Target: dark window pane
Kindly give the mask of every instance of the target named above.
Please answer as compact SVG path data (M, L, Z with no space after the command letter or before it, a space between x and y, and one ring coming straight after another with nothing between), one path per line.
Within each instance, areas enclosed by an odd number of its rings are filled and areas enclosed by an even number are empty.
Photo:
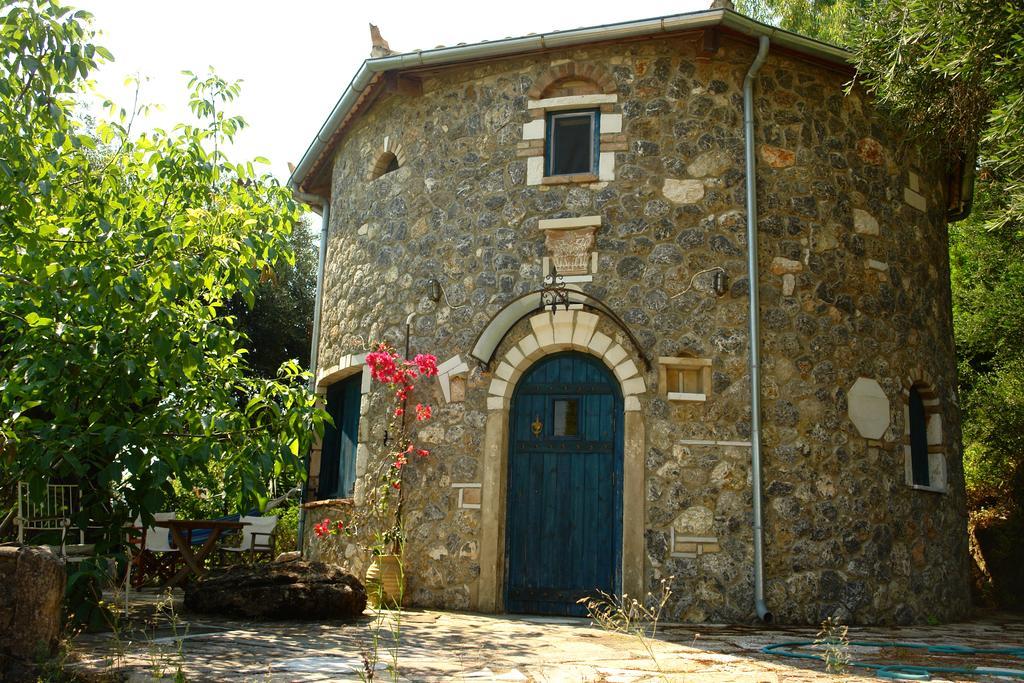
M396 156L392 156L384 172L384 174L390 173L399 169L399 162Z
M586 173L592 172L593 133L593 116L589 114L569 116L558 116L553 118L551 152L553 156L551 167L551 175Z
M909 393L909 411L911 452L913 484L928 486L930 481L927 435L927 424L923 401L917 388L912 386Z
M575 436L578 434L577 427L577 400L566 399L566 400L554 400L554 415L553 436Z

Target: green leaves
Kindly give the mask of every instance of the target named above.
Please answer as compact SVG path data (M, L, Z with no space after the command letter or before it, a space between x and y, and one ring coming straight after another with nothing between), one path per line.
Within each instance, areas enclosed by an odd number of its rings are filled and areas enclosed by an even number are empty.
M34 311L30 311L25 316L26 323L31 327L43 327L52 325L53 321L51 318L44 318Z
M856 41L860 23L867 8L872 4L872 0L737 0L736 5L739 11L761 22L776 25L787 30L838 45L847 46Z
M977 168L973 214L966 220L950 226L951 270L956 340L960 369L960 398L964 413L965 473L973 508L1010 501L1024 508L1024 403L1020 398L1024 380L1024 184L1024 49L1019 27L1024 25L1024 4L1002 0L972 0L958 4L931 0L886 0L875 5L855 46L862 81L880 103L916 136L915 144L952 159L969 152L977 141L977 158L966 159Z
M235 295L254 299L262 274L293 259L289 242L300 215L287 190L248 163L234 163L216 150L245 123L223 110L238 95L239 86L214 76L192 79L192 102L202 124L132 136L118 107L111 107L112 120L84 124L72 98L98 61L112 58L108 51L91 43L87 13L71 12L45 0L23 0L0 8L0 58L7 67L0 74L0 324L0 448L5 454L4 483L71 478L81 483L91 519L114 530L127 518L163 509L176 482L196 482L215 470L235 509L245 511L265 501L271 476L302 476L300 459L324 419L306 385L308 377L291 363L273 378L258 377L246 362L243 337L225 311Z

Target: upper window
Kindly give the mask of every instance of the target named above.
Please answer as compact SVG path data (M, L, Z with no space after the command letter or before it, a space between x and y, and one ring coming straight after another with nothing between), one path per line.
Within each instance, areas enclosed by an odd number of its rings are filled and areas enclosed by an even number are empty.
M547 132L546 176L553 176L583 174L596 174L598 170L599 146L599 114L597 109L587 111L553 112L547 115Z
M928 447L927 419L923 399L917 386L913 386L909 391L908 405L911 461L912 483L919 486L931 486Z

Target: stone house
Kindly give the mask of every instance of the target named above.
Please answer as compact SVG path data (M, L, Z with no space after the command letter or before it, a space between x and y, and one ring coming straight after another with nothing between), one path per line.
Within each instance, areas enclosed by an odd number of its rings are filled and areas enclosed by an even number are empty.
M288 181L324 217L313 359L316 384L338 424L312 453L304 516L315 521L360 504L367 465L382 452L382 402L374 398L363 360L370 341L439 356L432 422L419 436L435 453L408 471L406 574L410 604L458 609L575 614L577 599L597 589L640 596L670 577L669 619L815 623L831 613L858 624L957 618L969 607L966 517L952 328L946 224L969 211L971 180L955 163L908 143L858 88L844 92L852 73L845 51L750 20L725 8L648 20L395 55L379 40ZM311 537L305 524L305 552L315 557L335 553L358 572L368 560L352 545L331 549Z

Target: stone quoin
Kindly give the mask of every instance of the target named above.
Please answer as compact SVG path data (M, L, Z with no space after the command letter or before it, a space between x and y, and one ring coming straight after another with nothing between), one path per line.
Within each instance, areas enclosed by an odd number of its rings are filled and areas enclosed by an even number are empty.
M575 600L595 587L640 596L673 576L666 620L740 622L755 618L753 438L760 439L764 602L779 622L815 624L833 614L850 623L906 623L961 618L969 606L965 500L950 299L946 222L964 215L962 180L953 163L907 141L858 86L845 92L852 73L846 52L758 24L726 8L639 22L409 53L382 51L362 67L289 180L297 195L327 217L314 358L316 389L346 423L311 453L303 542L306 559L336 559L361 577L369 558L353 543L330 546L312 538L312 524L360 505L369 463L385 454L383 427L388 400L372 391L363 360L368 344L379 340L439 359L439 376L416 391L435 411L417 437L433 454L407 470L405 574L410 605L472 610L576 613ZM753 150L758 258L753 284L749 270L743 84L764 34L771 38L766 58L753 78ZM759 292L760 433L751 418L751 287ZM542 311L540 291L552 275L569 290L569 307Z

